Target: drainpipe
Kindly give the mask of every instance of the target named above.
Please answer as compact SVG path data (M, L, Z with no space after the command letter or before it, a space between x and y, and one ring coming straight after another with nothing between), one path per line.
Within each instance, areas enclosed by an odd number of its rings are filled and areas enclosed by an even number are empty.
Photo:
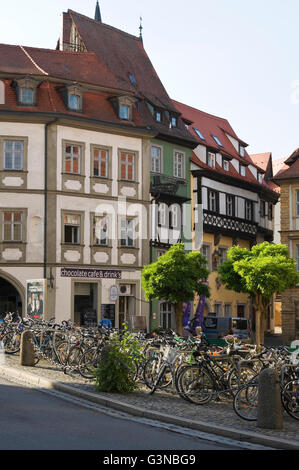
M48 192L48 173L47 169L48 163L48 127L58 121L57 117L56 119L45 124L45 138L44 161L44 266L43 273L44 279L47 279L47 212Z

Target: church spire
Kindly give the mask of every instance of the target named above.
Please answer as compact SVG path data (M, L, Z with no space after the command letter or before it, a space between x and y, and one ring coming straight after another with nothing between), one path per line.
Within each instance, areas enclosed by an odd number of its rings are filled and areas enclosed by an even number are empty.
M102 22L101 14L100 9L99 3L98 0L97 0L95 12L95 20L100 21L98 22Z
M139 38L142 44L143 44L143 37L142 33L143 29L142 22L142 17L140 17L140 24L139 28L140 32Z

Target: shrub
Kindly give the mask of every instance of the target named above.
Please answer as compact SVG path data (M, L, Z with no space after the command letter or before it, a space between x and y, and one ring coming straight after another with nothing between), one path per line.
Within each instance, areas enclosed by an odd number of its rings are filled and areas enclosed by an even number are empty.
M96 384L98 391L112 393L120 393L124 394L133 392L138 388L138 384L136 383L134 371L136 370L136 365L140 360L138 356L141 351L141 347L137 339L128 331L126 325L123 333L114 333L108 345L103 352L102 357L95 372Z

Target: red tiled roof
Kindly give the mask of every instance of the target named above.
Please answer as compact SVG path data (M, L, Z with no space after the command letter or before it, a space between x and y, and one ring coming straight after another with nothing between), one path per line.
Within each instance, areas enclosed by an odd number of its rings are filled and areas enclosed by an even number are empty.
M88 51L94 51L101 60L105 63L108 68L119 80L123 88L139 94L149 100L155 105L169 110L176 111L151 62L139 38L115 28L70 10L63 16L68 22L70 17L75 24L82 40ZM135 86L130 80L130 75L134 76L136 82ZM64 31L64 42L67 37L67 31ZM69 23L67 23L65 28L69 28Z
M284 157L280 159L273 160L272 164L273 166L273 173L274 177L275 177L283 171L288 168L289 168L289 166L285 164L286 158Z
M249 164L255 167L264 174L264 170L257 165L245 150L245 156L241 157L226 134L228 134L239 142L244 146L244 142L240 140L227 120L204 112L179 102L173 101L174 104L181 113L183 118L192 123L189 126L189 130L193 136L197 139L198 143L208 148L212 148L224 156L237 159L240 163L245 165L245 176L242 176L230 162L229 171L225 171L221 166L216 163L215 170L202 161L193 152L192 162L202 168L236 178L241 181L248 182L264 188L268 190L274 191L273 184L270 185L263 179L262 183L259 183L249 168ZM194 129L198 129L206 140L203 140L198 136ZM214 139L213 134L219 139L223 146L218 146Z
M267 168L272 156L272 152L268 152L266 153L254 154L250 154L250 157L254 163L256 165L260 168L265 172L266 172Z

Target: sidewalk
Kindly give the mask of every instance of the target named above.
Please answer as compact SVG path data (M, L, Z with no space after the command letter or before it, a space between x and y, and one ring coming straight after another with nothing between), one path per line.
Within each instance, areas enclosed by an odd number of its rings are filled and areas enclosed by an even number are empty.
M259 429L256 424L242 420L235 414L231 402L226 401L214 402L201 406L194 405L175 395L159 391L150 397L147 387L142 387L140 391L127 395L101 393L97 392L93 382L84 379L78 374L71 376L65 374L47 361L41 361L36 367L24 367L19 365L19 356L1 355L4 360L0 363L0 374L4 377L19 380L41 389L46 388L52 388L126 413L172 424L239 440L259 444L277 449L294 450L299 450L299 422L284 413L284 430L269 430Z

